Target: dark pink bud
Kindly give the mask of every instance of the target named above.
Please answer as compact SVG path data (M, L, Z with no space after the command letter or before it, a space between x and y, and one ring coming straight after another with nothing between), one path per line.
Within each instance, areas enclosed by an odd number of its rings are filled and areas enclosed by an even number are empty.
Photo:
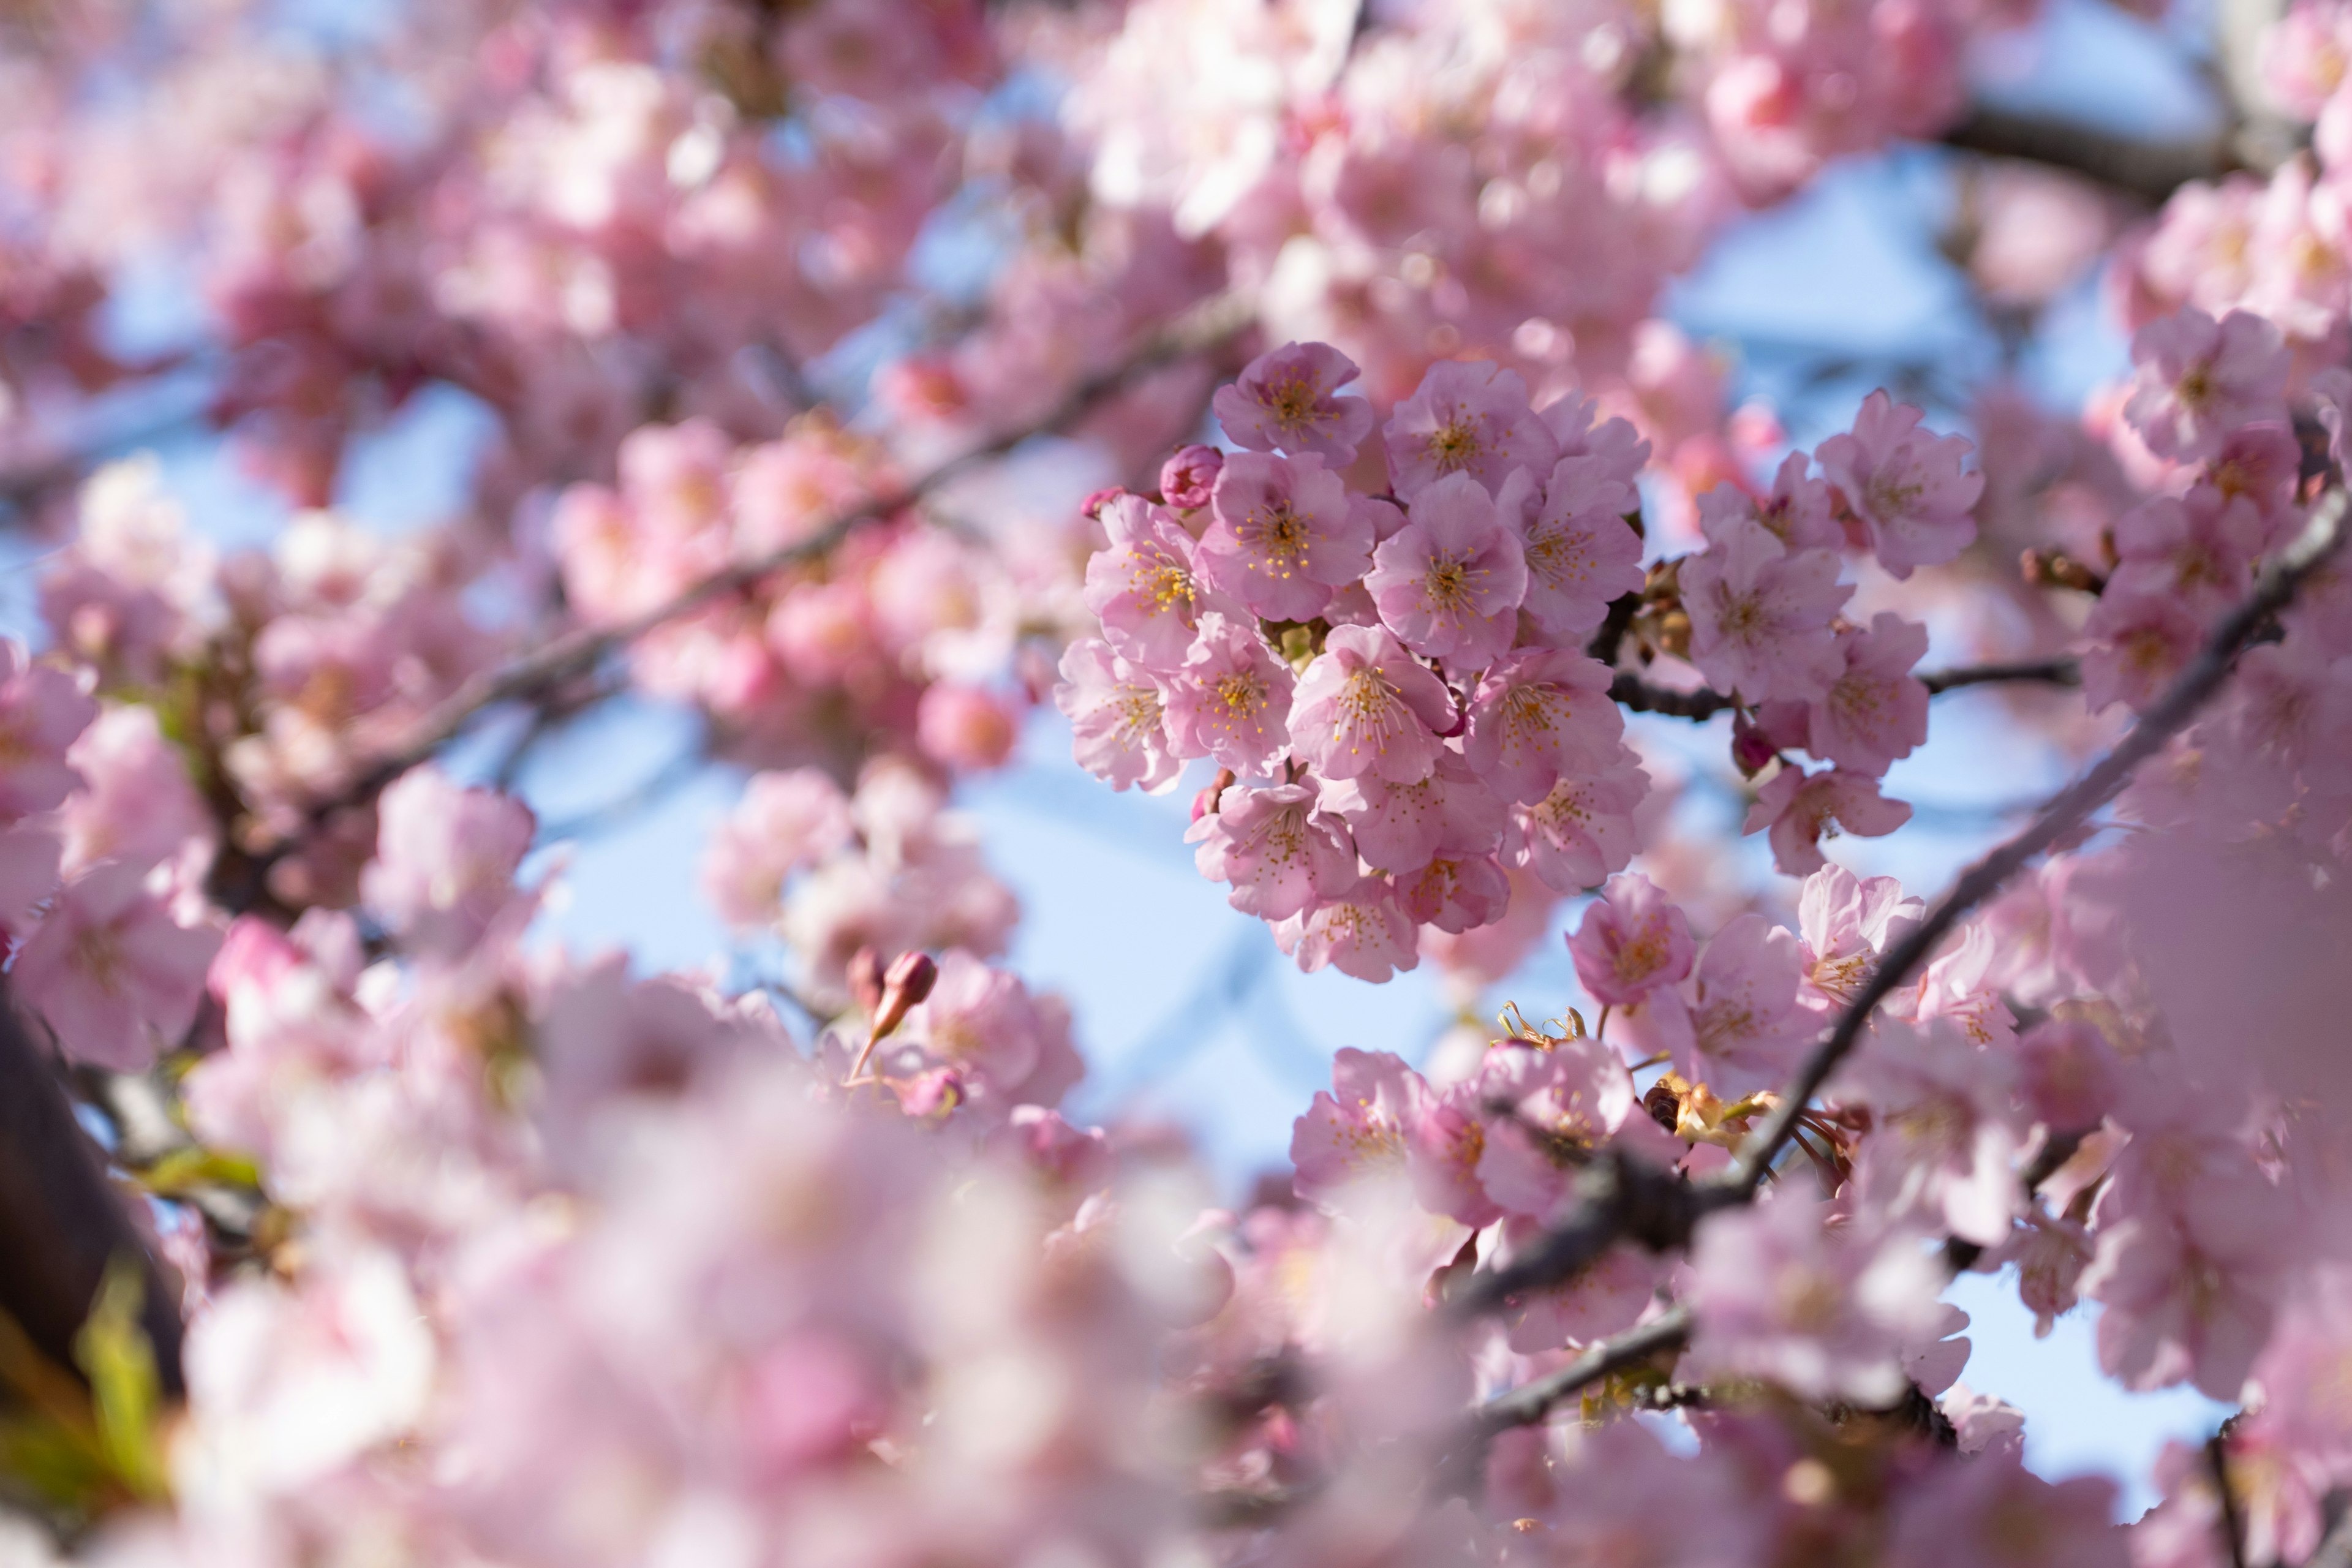
M1081 512L1089 520L1099 521L1102 511L1109 503L1129 492L1121 486L1110 486L1097 490L1087 496L1081 505Z
M1732 744L1732 758L1745 777L1752 777L1774 759L1778 752L1770 737L1743 716L1735 719Z
M1167 505L1185 511L1208 506L1213 487L1223 466L1223 453L1213 447L1194 443L1180 449L1164 463L1160 475L1160 490Z
M1230 768L1221 768L1213 782L1197 794L1192 808L1191 820L1198 822L1203 816L1217 812L1223 793L1236 782L1236 774Z
M884 971L880 957L871 946L861 946L850 958L846 966L846 980L852 994L861 1007L870 1015L878 1013L882 1004L884 986Z

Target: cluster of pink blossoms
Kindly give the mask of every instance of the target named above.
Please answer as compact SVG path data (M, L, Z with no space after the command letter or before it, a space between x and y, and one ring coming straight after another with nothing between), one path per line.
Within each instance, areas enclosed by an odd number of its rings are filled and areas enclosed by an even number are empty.
M1342 478L1375 422L1369 402L1337 395L1357 368L1330 346L1307 343L1262 355L1215 402L1233 454L1189 447L1168 460L1159 499L1120 493L1097 501L1108 545L1088 563L1086 596L1102 632L1066 653L1056 700L1074 723L1078 761L1118 788L1172 786L1185 760L1207 756L1222 772L1199 800L1192 833L1202 874L1232 884L1234 907L1267 920L1299 963L1378 980L1417 963L1421 928L1458 934L1503 919L1517 869L1559 895L1588 889L1628 864L1651 780L1630 748L1611 685L1624 629L1595 635L1662 578L1644 570L1636 481L1650 451L1627 425L1571 396L1535 411L1517 373L1474 362L1440 363L1381 427L1389 492L1366 496ZM1769 826L1776 861L1791 875L1818 869L1825 831L1885 834L1909 816L1874 781L1926 738L1927 692L1910 672L1927 644L1924 628L1886 612L1864 628L1843 622L1842 546L1866 543L1894 576L1953 559L1974 535L1969 512L1982 482L1960 468L1967 442L1931 435L1882 393L1866 402L1853 430L1821 444L1822 479L1792 454L1768 495L1724 486L1700 499L1707 548L1673 565L1688 662L1742 709L1735 752L1750 774L1798 747L1833 764L1816 774L1786 759L1759 793L1748 830Z

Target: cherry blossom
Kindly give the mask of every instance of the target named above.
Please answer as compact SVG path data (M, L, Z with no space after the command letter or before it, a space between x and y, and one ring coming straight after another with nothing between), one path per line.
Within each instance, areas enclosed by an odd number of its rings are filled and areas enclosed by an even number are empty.
M1811 703L1806 747L1813 755L1862 774L1883 774L1893 763L1925 742L1927 733L1928 692L1910 672L1927 648L1927 628L1884 611L1866 627L1840 633L1839 648L1845 660L1845 672L1833 680L1826 695Z
M121 1071L139 1071L187 1034L202 996L205 971L219 942L217 932L182 926L145 884L145 869L135 864L107 861L66 884L17 956L11 973L16 989L47 1023L69 1057Z
M1485 664L1507 648L1516 632L1516 613L1528 581L1519 538L1486 491L1471 478L1456 473L1435 479L1415 496L1407 525L1378 545L1371 573L1364 579L1384 622L1413 652L1445 658L1451 665L1474 668Z
M1086 582L1086 605L1101 619L1104 638L1117 654L1146 668L1165 674L1181 667L1194 639L1207 595L1195 576L1194 542L1166 512L1139 497L1121 495L1103 509L1103 523L1111 546L1088 561Z
M1150 792L1173 785L1183 765L1167 727L1164 697L1160 683L1096 638L1073 643L1063 657L1054 700L1073 724L1077 760L1096 775L1121 791L1137 784Z
M1507 476L1516 468L1548 475L1558 455L1558 440L1529 405L1526 384L1516 372L1487 363L1443 362L1431 367L1413 396L1399 404L1382 429L1392 487L1407 502L1416 502L1423 491L1449 476L1466 476L1492 494L1498 493Z
M2217 453L2226 433L2242 426L2280 420L2287 362L2278 329L2260 316L2234 310L2219 319L2190 307L2141 327L2131 345L2140 379L2125 413L2150 452L2159 457L2189 462Z
M1182 666L1164 680L1166 723L1174 752L1184 756L1208 755L1238 773L1260 773L1289 742L1287 725L1294 678L1290 669L1276 658L1254 628L1235 624L1213 610L1202 617L1195 644Z
M1252 361L1234 383L1219 389L1212 405L1225 435L1241 447L1258 451L1278 450L1296 456L1313 454L1338 467L1349 462L1375 422L1371 405L1362 398L1336 396L1338 390L1358 378L1359 367L1329 344L1292 342Z
M1784 698L1811 701L1823 698L1843 669L1832 620L1853 589L1837 582L1839 561L1826 550L1792 553L1751 517L1736 519L1721 530L1710 549L1682 563L1680 584L1691 621L1691 659L1718 689L1735 690L1752 702Z
M1974 538L1975 525L1969 514L1985 486L1982 475L1960 468L1972 445L1959 437L1934 437L1920 429L1921 410L1895 404L1882 389L1865 399L1851 432L1831 437L1821 444L1816 454L1824 474L1864 527L1880 563L1897 578L1908 577L1915 568L1952 561Z
M1353 886L1359 875L1355 851L1344 824L1318 807L1317 790L1303 784L1235 785L1221 794L1213 810L1203 814L1186 833L1187 841L1201 844L1195 858L1202 876L1234 885L1229 899L1234 908L1269 921L1279 921L1301 914Z
M1760 788L1742 829L1748 834L1768 829L1776 868L1785 875L1810 877L1828 863L1819 848L1821 839L1842 831L1874 838L1893 832L1911 818L1909 805L1884 798L1874 779L1837 768L1809 775L1794 765L1786 765Z
M1267 619L1305 621L1321 613L1337 587L1362 577L1373 542L1368 518L1350 506L1342 482L1314 458L1289 458L1243 452L1226 459L1214 486L1212 505L1215 519L1199 542L1199 568L1211 585Z
M1324 776L1338 781L1369 776L1391 784L1414 784L1430 774L1441 749L1439 734L1454 726L1455 703L1442 679L1414 660L1390 632L1379 628L1339 626L1328 635L1323 651L1310 663L1298 682L1289 723L1297 754Z
M1464 753L1476 773L1493 782L1507 801L1527 805L1545 798L1562 777L1594 771L1614 758L1623 729L1621 711L1607 698L1609 673L1596 661L1579 654L1546 650L1519 653L1496 663L1480 682L1470 706Z
M1696 951L1686 917L1648 878L1634 874L1612 876L1567 942L1581 985L1593 999L1608 1005L1636 1005L1658 986L1680 981L1689 974Z

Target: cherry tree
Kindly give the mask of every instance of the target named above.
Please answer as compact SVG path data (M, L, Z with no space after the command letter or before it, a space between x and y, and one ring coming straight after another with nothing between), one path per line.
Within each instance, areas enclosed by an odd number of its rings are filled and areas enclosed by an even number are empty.
M566 0L348 8L105 0L0 17L0 476L32 605L0 663L0 1563L9 1568L865 1564L2286 1565L2352 1563L2351 1059L2328 996L2352 932L2352 576L2341 563L2352 358L2352 5L2322 0L2147 19L2210 57L2215 137L2147 142L1993 104L1989 65L2051 25L2031 1ZM1361 1039L1297 1113L1287 1167L1243 1194L1183 1131L1128 1106L1074 1110L1089 1056L1069 1004L1008 962L1022 910L961 794L1025 742L1064 747L1098 788L1192 802L1161 824L1268 952L1374 986L1427 964L1461 1013L1444 1038ZM1748 223L1869 161L1904 158L1951 197L1941 239L1995 363L1819 364L1774 391L1669 320L1668 289ZM517 781L548 746L630 700L692 715L691 752L743 781L698 871L736 962L662 973L552 939L565 871ZM2111 1482L2028 1468L2025 1413L1968 1387L1967 1273L2039 1321L2095 1310L2098 1373L2235 1406L2209 1443L2165 1450L2153 1510L2124 1521ZM1871 873L1934 803L1901 798L1958 694L2070 780L1990 823L1948 886ZM395 537L337 505L371 446L435 397L476 412L478 451L442 451L449 515ZM2085 400L2035 398L2021 368L2086 274L2122 354ZM275 498L235 539L200 525L152 446L194 431ZM1095 916L1146 952L1166 940L1151 910L1105 886Z

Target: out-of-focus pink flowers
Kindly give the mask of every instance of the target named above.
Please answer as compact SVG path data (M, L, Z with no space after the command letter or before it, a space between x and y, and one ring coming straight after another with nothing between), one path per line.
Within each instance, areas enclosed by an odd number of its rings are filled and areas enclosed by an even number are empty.
M1372 406L1361 397L1338 397L1338 390L1359 376L1359 366L1328 344L1294 342L1253 360L1235 382L1218 390L1212 408L1226 435L1244 449L1318 456L1337 468L1349 462L1374 423Z
M2228 311L2218 320L2192 307L2143 326L2133 340L2133 358L2140 375L2125 415L2152 454L2188 463L2214 454L2230 430L2253 424L2281 421L2288 360L2278 329L2264 318L2242 310Z
M1960 468L1972 445L1959 437L1936 437L1920 428L1921 410L1895 403L1882 390L1866 397L1851 432L1830 437L1816 453L1825 475L1865 529L1879 563L1893 575L1906 579L1916 567L1943 563L1958 556L1976 535L1971 510L1984 489L1984 476Z
M495 919L514 905L513 876L531 843L537 826L527 806L486 788L462 788L430 766L412 771L385 789L380 802L378 856L362 877L362 896L391 929L419 950L455 955L481 939Z
M144 867L118 861L102 863L66 884L19 953L10 974L16 990L45 1019L68 1058L122 1071L143 1070L162 1049L176 1047L194 1022L207 967L221 940L216 931L180 925L160 897L148 889Z

